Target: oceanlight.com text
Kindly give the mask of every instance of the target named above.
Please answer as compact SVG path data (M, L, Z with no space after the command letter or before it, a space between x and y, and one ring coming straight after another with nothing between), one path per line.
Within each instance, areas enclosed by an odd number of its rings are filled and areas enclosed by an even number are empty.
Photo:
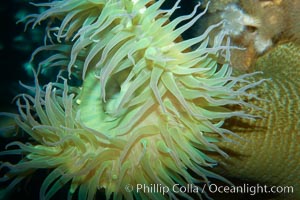
M139 184L133 185L129 184L124 187L127 192L132 192L134 191L138 193L160 193L164 195L170 193L190 193L188 194L195 193L210 193L231 194L247 194L251 195L262 194L293 194L294 190L293 186L270 186L257 184L255 185L244 184L240 185L227 185L225 186L213 184L205 184L200 187L196 185L192 184L188 184L184 186L175 183L172 187L161 184Z

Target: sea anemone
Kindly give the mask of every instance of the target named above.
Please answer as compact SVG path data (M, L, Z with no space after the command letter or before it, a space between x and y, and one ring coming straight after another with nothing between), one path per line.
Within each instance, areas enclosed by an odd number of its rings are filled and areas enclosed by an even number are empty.
M51 55L41 63L35 75L35 87L24 86L31 92L17 96L18 114L5 114L14 118L17 124L30 138L29 143L11 142L8 147L16 146L17 148L2 152L1 155L25 155L17 164L5 162L1 165L8 168L8 172L2 177L2 181L11 181L5 192L7 192L28 175L39 169L53 169L42 184L40 191L40 199L50 199L63 185L70 184L69 199L77 190L79 199L93 199L98 189L104 188L107 200L112 194L115 199L149 198L154 199L168 198L175 199L179 196L190 198L188 193L175 193L170 189L167 193L138 191L137 184L158 184L162 187L171 187L177 184L176 188L190 184L208 183L210 178L224 179L206 169L217 164L206 152L217 152L225 156L225 152L218 148L216 142L226 140L226 134L235 134L221 127L225 120L233 116L248 118L253 117L242 111L231 110L228 106L252 106L242 100L242 96L253 97L245 91L261 82L248 83L244 80L248 75L233 78L230 63L230 50L229 39L224 46L224 32L220 32L215 38L212 46L208 46L208 33L222 23L211 25L203 35L185 40L180 40L180 35L194 24L206 11L197 14L198 5L191 14L168 21L170 17L178 7L179 1L171 8L167 10L159 9L165 1L137 0L64 0L37 5L49 8L39 15L30 15L27 20L35 26L48 18L47 36L46 44L35 51L33 57L42 52L46 52ZM43 89L39 86L38 75L58 69L57 81L47 83ZM78 85L69 83L71 78L79 81ZM240 82L244 82L244 86L236 87ZM132 187L132 191L128 192L128 183ZM183 21L184 25L178 26Z

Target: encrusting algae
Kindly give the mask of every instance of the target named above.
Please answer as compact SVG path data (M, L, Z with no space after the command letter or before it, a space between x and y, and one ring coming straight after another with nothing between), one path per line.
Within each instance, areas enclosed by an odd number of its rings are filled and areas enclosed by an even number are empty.
M258 96L267 100L263 101L250 100L250 102L266 110L268 112L261 112L257 110L251 109L249 113L262 116L262 120L251 121L238 118L229 119L223 126L229 128L245 140L237 144L222 142L218 146L229 154L228 160L218 156L213 157L219 162L219 166L213 169L217 172L229 178L238 178L244 182L248 181L263 186L268 186L266 192L260 192L254 191L257 195L263 195L264 199L281 199L294 200L300 198L300 162L300 122L298 118L300 112L300 108L299 104L300 100L300 66L299 62L300 58L300 46L293 42L284 44L280 44L257 60L253 69L263 71L262 78L267 77L271 78L271 81L266 81L252 91ZM231 199L237 196L236 193L234 197L222 196L222 200ZM273 192L270 192L272 186Z

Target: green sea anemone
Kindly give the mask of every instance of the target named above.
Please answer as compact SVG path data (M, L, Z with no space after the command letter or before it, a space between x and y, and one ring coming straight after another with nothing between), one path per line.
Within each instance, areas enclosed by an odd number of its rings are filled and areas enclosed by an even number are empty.
M235 134L221 126L225 120L233 116L251 118L251 116L242 111L232 111L227 105L252 106L242 100L242 96L253 97L245 91L261 82L248 83L244 80L248 75L233 77L229 64L230 40L224 42L224 33L220 32L214 40L213 46L208 46L208 33L223 23L210 26L202 36L180 41L180 35L194 24L206 11L197 14L197 5L191 14L170 21L169 18L179 6L178 0L172 8L165 10L159 9L165 1L136 0L62 0L37 5L49 8L39 15L30 15L27 20L35 26L48 19L47 38L45 46L38 48L33 56L46 51L48 58L41 62L35 75L35 87L24 86L34 95L24 94L17 96L18 115L9 114L30 138L29 143L13 142L7 146L16 148L2 152L1 155L21 154L25 156L16 164L2 163L2 167L8 167L8 172L3 176L2 181L11 181L5 192L7 192L28 175L39 169L52 169L40 188L40 199L49 199L65 184L70 183L69 198L78 190L79 199L93 199L98 189L105 188L106 199L113 195L114 199L150 198L155 199L168 198L175 199L181 196L189 198L189 193L175 193L171 189L167 193L138 191L136 187L140 184L158 184L162 187L171 187L177 184L176 188L190 184L208 183L210 178L224 179L206 169L212 167L217 163L207 156L206 152L217 152L225 156L225 152L218 148L217 142L226 140L226 134ZM50 82L42 89L37 78L41 73L54 72L58 69L57 81ZM69 83L71 78L80 81L80 86ZM245 82L244 87L236 87L239 82ZM128 192L128 184L132 185L132 192ZM184 25L178 26L183 21Z

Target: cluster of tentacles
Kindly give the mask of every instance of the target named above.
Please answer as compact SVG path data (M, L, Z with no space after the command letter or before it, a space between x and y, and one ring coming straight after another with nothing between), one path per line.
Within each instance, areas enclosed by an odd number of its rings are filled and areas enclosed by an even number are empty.
M34 51L33 56L43 53L47 58L41 62L35 74L35 87L24 86L30 91L17 97L18 114L5 114L14 118L16 123L30 138L30 143L12 142L1 155L25 155L18 163L2 163L2 168L8 168L7 174L2 177L2 181L10 181L10 185L1 193L8 192L29 174L38 169L52 169L40 188L40 199L49 199L65 184L70 183L69 198L77 191L80 199L93 199L97 191L104 187L106 197L131 199L135 197L157 199L165 198L190 197L187 193L175 193L170 190L167 195L136 190L137 184L158 184L166 186L208 183L210 177L223 179L206 168L214 167L215 161L207 156L205 152L217 152L225 156L225 152L218 148L217 141L226 140L226 134L235 134L221 127L225 119L233 117L253 117L244 112L231 110L227 105L251 106L240 97L253 98L246 90L260 83L250 83L245 80L249 75L233 77L229 61L230 44L224 40L225 35L221 32L217 35L212 46L208 46L208 33L223 23L211 25L203 35L185 40L180 39L181 34L193 25L206 11L199 13L197 5L192 13L170 21L170 17L178 7L179 1L171 8L167 10L159 9L165 1L139 0L64 0L36 5L48 8L40 14L27 16L28 24L33 23L33 27L48 20L45 45ZM41 88L37 77L41 74L57 77L57 81L51 81ZM132 193L125 189L129 183L133 186ZM236 87L241 81L244 86ZM179 26L182 21L186 24Z

